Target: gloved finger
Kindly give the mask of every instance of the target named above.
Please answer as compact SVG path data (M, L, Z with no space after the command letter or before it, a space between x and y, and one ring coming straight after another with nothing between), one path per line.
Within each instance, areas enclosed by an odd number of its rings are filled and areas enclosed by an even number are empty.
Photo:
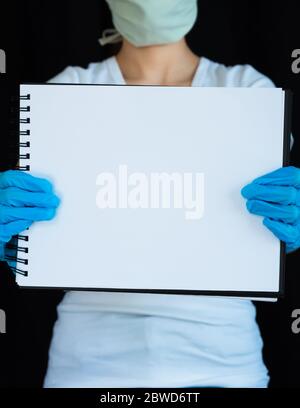
M17 187L27 191L51 193L53 190L52 184L48 180L41 178L35 177L28 173L22 171L16 170L9 170L4 172L0 173L0 189L10 187Z
M281 186L263 185L251 183L242 188L241 193L244 198L262 200L276 203L289 204L295 204L300 206L300 188L299 190L292 186Z
M52 193L38 192L31 192L14 187L10 187L0 190L0 204L8 206L21 207L25 206L38 207L57 207L60 201L58 197Z
M4 244L0 243L0 261L4 261L5 259Z
M55 207L48 208L42 207L18 207L4 206L0 205L0 223L4 224L13 221L22 219L25 220L37 221L50 220L55 216L56 211Z
M286 244L286 252L287 254L292 252L300 248L300 237L298 241L297 241L293 244Z
M262 216L267 217L280 221L288 223L293 223L300 219L300 207L293 205L284 205L276 204L258 200L247 200L246 204L247 208L250 213Z
M293 225L270 219L270 218L267 217L263 219L263 223L276 237L290 245L295 245L295 243L299 241L300 237L300 230L299 225L295 224Z
M26 220L19 220L11 222L10 222L6 224L0 224L0 241L4 242L8 242L13 237L11 236L16 235L25 230L32 225L32 221Z
M292 166L286 166L266 174L253 180L253 183L259 184L270 185L293 186L300 189L300 169L296 167Z

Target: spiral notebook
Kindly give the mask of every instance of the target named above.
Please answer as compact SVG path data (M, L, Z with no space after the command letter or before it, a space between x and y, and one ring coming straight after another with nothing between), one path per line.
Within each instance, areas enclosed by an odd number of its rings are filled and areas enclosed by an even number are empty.
M22 84L20 90L20 169L50 180L62 201L54 220L35 223L18 236L18 258L15 270L17 285L26 288L57 288L80 290L118 291L174 294L232 296L256 298L276 298L284 293L284 244L262 225L262 218L248 213L240 189L254 178L287 164L289 147L288 93L278 88L223 88L50 84Z

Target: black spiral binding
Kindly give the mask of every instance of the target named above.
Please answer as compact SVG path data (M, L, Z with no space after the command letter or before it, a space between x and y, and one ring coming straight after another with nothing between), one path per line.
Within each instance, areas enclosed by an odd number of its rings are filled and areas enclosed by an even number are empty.
M12 113L17 114L18 120L16 117L12 118L12 123L18 123L17 140L19 152L18 153L18 164L13 168L22 171L30 171L30 165L22 162L30 159L30 154L27 149L30 148L30 129L25 127L30 123L30 119L29 115L30 111L30 104L25 102L30 100L30 93L25 95L21 95L17 98L12 97ZM14 273L24 276L28 276L28 271L17 267L16 264L28 265L28 259L24 258L28 252L28 248L26 244L29 240L29 236L20 234L13 237L11 241L5 246L5 258ZM22 103L21 101L26 101Z

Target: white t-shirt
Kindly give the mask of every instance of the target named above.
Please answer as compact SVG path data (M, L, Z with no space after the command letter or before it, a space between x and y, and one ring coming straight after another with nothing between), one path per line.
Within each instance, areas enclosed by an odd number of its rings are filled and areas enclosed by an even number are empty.
M58 318L55 324L49 355L48 369L43 387L174 387L197 386L242 387L266 387L269 379L267 370L262 359L262 341L255 318L255 308L252 302L248 300L221 297L105 292L68 291L58 307ZM202 57L191 86L250 87L274 87L273 82L249 65L226 66ZM100 63L91 63L86 69L76 66L70 66L48 82L71 83L126 84L115 56Z

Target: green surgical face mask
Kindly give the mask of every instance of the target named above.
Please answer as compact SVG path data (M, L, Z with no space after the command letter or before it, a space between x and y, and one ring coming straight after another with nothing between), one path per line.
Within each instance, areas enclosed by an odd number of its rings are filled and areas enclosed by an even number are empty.
M131 43L137 47L160 44L172 43L180 40L188 33L194 24L197 16L197 0L106 0L111 10L114 25L118 32Z

